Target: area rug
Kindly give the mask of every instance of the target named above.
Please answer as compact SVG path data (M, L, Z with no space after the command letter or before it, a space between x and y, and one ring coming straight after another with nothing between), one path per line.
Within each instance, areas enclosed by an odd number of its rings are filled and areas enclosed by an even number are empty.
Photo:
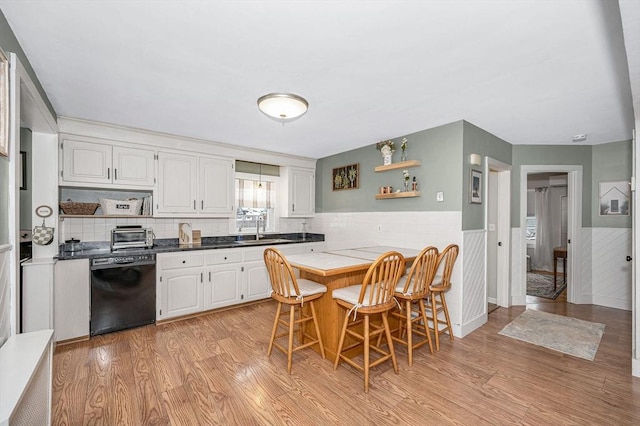
M553 275L541 274L531 272L527 272L527 295L551 299L555 300L564 290L566 286L564 279L559 276L557 282L557 287L554 291Z
M577 357L593 361L599 346L600 341L604 332L605 325L534 310L527 310L501 330L499 334L536 345L554 350Z

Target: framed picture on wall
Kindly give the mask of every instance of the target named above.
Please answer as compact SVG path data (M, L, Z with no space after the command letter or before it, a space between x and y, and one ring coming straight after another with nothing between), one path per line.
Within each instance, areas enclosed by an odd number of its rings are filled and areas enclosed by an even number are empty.
M618 182L599 182L599 216L629 216L630 192L630 183L627 181L622 181Z
M349 165L336 168L334 168L332 174L332 187L333 191L342 190L355 189L359 188L359 163Z
M482 204L482 172L478 170L470 169L469 188L469 203Z
M9 122L9 66L8 59L4 53L0 48L0 156L8 156L8 146L9 142L8 138Z

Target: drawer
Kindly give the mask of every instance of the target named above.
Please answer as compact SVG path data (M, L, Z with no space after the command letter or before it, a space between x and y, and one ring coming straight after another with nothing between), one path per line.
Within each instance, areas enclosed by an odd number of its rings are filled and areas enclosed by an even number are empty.
M162 270L169 269L196 267L204 266L204 254L196 254L178 253L173 254L162 254L158 256L160 266Z
M238 249L236 249L229 251L225 251L213 250L207 254L206 259L207 265L213 265L233 263L238 263L242 262L242 251Z
M264 252L265 248L248 248L250 249L245 249L243 250L244 256L244 260L245 262L252 261L260 261L264 259Z

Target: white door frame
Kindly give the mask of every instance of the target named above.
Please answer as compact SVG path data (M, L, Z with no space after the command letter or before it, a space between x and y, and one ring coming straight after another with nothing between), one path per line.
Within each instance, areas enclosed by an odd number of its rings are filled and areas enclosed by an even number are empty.
M489 171L498 172L498 199L497 238L501 245L497 253L497 304L502 307L509 307L510 303L510 264L511 244L510 240L511 192L511 172L512 166L487 156L485 159L485 174L487 184L489 179ZM488 240L488 201L485 204L485 247ZM485 299L486 297L487 275L488 267L485 267ZM488 250L485 250L485 265L487 265L488 257Z
M567 302L572 303L584 303L580 287L582 271L580 262L582 250L581 234L582 230L582 177L583 169L581 165L522 165L520 176L520 228L521 236L520 259L521 265L526 265L526 246L527 174L555 172L568 174L568 243L571 249L567 253ZM514 283L515 294L523 295L522 304L526 304L526 267L521 267L520 281Z
M11 301L11 335L20 333L21 303L21 297L19 288L20 278L20 222L20 191L18 183L19 175L20 127L31 128L33 135L33 146L44 135L46 139L57 141L58 126L56 122L23 65L15 53L9 53L10 71L10 84L9 175L9 207L8 211L9 241L12 246L12 251L9 258L9 269ZM47 204L54 206L54 214L51 218L49 223L56 227L57 219L57 191L48 191L56 202ZM57 252L57 244L53 243L46 249L52 253ZM57 158L53 157L52 167L57 168ZM32 199L38 193L38 189L32 188ZM52 187L57 187L57 179L51 182ZM34 257L37 257L37 247L34 246Z

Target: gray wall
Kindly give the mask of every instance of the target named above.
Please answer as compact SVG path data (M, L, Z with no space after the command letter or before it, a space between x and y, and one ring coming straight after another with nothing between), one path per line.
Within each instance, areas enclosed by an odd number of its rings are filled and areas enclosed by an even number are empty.
M22 128L20 129L21 145L20 150L25 152L27 165L26 166L26 190L20 190L20 229L32 229L32 181L31 177L32 167L32 133L30 129Z
M462 230L484 229L485 225L484 214L485 209L484 204L486 201L487 176L483 176L483 191L485 194L482 204L470 204L468 198L470 173L471 169L482 170L484 166L472 166L470 163L470 155L473 153L481 155L484 163L484 157L487 156L507 164L512 164L512 145L505 141L478 127L468 122L464 121L463 129L462 178L461 195L462 193Z
M9 52L13 52L17 55L37 89L39 93L53 117L57 119L57 115L37 77L37 76L11 28L2 11L0 9L0 48L8 55Z
M55 112L31 65L14 34L1 10L0 11L0 48L8 55L9 51L15 53L19 58L22 64L31 78L45 103L53 116L57 117ZM8 218L9 198L8 193L9 189L6 183L9 178L9 166L8 159L4 157L0 157L0 207L0 240L0 244L4 244L9 242L8 231ZM14 149L10 145L9 150Z
M462 183L462 164L460 160L462 153L462 141L463 121L456 122L404 136L408 139L407 160L421 160L421 166L407 169L412 177L416 176L422 197L376 200L375 196L379 191L379 186L393 185L394 190L402 187L402 169L376 173L373 169L383 163L380 152L375 148L375 144L327 157L318 160L316 167L316 212L392 211L461 211L462 201L460 190ZM360 182L359 189L332 191L332 169L359 162ZM401 153L399 143L403 136L394 139L396 147L392 162L399 162ZM436 202L436 191L444 191L444 202Z
M592 210L592 227L598 227L621 228L631 228L632 224L631 220L631 216L599 216L599 182L629 181L632 173L632 141L622 141L593 146L592 149Z
M511 221L512 227L520 227L520 174L522 165L581 165L583 169L583 186L582 227L591 227L592 173L592 163L591 146L551 145L514 145L513 149L511 189L512 193L511 210Z

